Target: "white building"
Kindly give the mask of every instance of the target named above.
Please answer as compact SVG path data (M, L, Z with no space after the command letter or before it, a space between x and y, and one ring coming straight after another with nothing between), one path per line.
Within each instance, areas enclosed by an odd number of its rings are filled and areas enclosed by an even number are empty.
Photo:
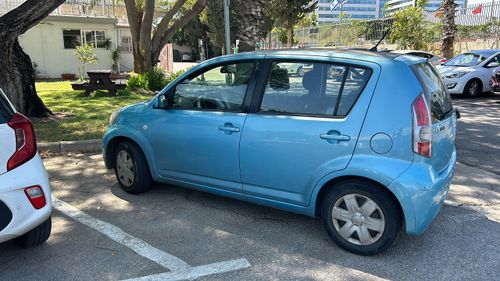
M86 70L97 69L111 69L112 64L111 51L118 48L122 51L119 65L120 71L131 71L133 67L132 45L130 31L126 18L126 11L123 5L113 4L113 0L103 0L91 5L97 1L77 0L68 0L45 19L20 37L20 44L36 65L40 77L51 78L61 78L61 74L67 73L72 74L77 74L80 63L74 53L77 45L90 44L94 46L98 60L96 65L88 65ZM0 0L0 15L4 14L23 3L23 0Z

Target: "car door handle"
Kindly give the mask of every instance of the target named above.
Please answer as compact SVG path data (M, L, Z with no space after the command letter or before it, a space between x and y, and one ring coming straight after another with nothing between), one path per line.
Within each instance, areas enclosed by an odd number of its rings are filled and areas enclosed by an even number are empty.
M330 131L332 132L325 133L320 135L320 138L323 139L330 141L348 141L350 140L350 136L341 134L337 131Z
M235 127L231 124L229 123L225 123L227 124L221 125L218 128L218 129L225 132L226 133L230 133L239 132L241 128Z

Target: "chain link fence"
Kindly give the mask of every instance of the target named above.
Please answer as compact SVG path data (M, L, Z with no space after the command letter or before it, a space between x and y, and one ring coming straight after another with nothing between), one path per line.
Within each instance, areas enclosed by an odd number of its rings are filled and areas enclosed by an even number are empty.
M299 28L294 31L294 46L300 48L323 47L354 47L367 48L371 47L378 42L383 35L391 26L393 22L392 18L379 19L373 20L355 20L347 18L338 23L332 24L326 24L308 28ZM476 6L461 9L457 9L456 14L455 21L457 25L457 32L455 40L455 51L458 53L475 49L500 48L500 1L496 4L483 4L479 14ZM428 51L438 53L441 40L441 17L434 12L429 12L425 14L425 24L432 42L428 46ZM284 39L284 32L274 31L271 35L271 40L264 46L267 48L285 48L287 43L283 43L280 39ZM389 39L390 35L380 44L380 49L398 49L397 44L391 44Z

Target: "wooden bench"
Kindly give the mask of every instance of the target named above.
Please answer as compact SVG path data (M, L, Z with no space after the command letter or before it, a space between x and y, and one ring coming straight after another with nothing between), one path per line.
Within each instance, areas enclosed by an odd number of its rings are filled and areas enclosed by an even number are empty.
M106 90L112 95L117 96L117 90L122 90L126 88L126 79L119 79L113 82L110 78L111 71L105 70L98 70L96 71L88 71L87 73L89 77L89 82L78 82L72 83L72 88L75 90L85 90L85 95L88 96L92 92L98 90Z

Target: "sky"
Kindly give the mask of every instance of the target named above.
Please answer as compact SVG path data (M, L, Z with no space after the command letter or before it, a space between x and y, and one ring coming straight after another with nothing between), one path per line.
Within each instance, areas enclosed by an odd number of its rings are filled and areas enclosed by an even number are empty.
M481 3L488 3L488 4L492 2L492 0L469 0L468 3L469 5L473 5ZM500 5L500 0L495 0L495 3L499 3Z

